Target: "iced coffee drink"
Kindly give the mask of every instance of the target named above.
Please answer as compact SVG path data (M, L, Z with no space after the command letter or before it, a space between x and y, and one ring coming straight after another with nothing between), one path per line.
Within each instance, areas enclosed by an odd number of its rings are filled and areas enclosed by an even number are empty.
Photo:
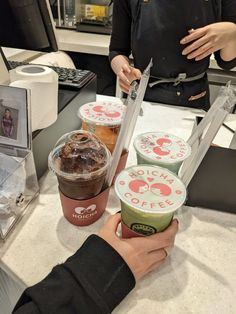
M60 190L65 196L73 199L82 200L88 199L93 197L100 193L103 187L110 160L110 153L106 146L95 135L85 131L79 130L66 135L58 144L58 146L49 154L49 167L56 173Z
M122 103L118 102L100 101L102 102L96 102L88 103L80 107L78 114L82 121L82 127L83 129L95 134L102 140L102 142L106 144L111 153L113 152L120 129L123 118L125 111L125 107Z

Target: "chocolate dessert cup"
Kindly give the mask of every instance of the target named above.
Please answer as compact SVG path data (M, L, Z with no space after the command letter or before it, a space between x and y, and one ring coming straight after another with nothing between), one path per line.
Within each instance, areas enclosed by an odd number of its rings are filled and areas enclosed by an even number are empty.
M109 188L107 194L104 192L104 185L108 167L110 163L110 153L106 146L93 134L82 130L71 132L60 139L56 146L50 154L48 159L49 167L56 175L58 180L60 196L65 217L71 222L78 225L84 225L89 224L97 220L104 211L106 206L102 205L102 200L100 203L101 194L108 200ZM103 209L99 208L100 204ZM98 202L96 201L96 197L98 198Z

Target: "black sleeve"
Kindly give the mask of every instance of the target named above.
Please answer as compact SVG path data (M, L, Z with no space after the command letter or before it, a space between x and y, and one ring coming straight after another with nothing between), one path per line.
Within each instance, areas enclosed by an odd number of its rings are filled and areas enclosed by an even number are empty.
M222 0L222 21L226 21L236 23L236 0ZM220 55L220 51L218 51L214 53L216 61L220 67L226 70L229 70L235 67L236 65L236 58L230 61L223 61Z
M112 311L133 288L135 284L135 280L133 275L129 268L122 258L106 241L95 235L91 235L84 243L82 247L71 257L63 264L56 266L47 277L37 284L31 287L26 289L17 303L13 311L14 314L70 314L74 313L79 314L102 314L111 313Z
M114 0L113 5L112 27L112 31L110 44L109 49L109 60L111 61L115 56L120 55L126 55L128 58L131 52L131 14L130 9L129 0Z

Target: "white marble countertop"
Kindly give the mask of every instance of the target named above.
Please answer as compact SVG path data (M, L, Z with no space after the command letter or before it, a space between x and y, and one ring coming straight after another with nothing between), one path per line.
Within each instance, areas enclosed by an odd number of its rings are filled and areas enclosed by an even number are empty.
M58 39L59 49L65 51L69 51L85 53L101 55L108 56L109 50L110 36L108 35L89 33L83 32L79 32L72 30L56 29L57 39Z
M236 314L236 269L235 265L236 255L235 245L236 237L236 216L211 210L195 208L184 208L177 213L180 224L180 229L172 255L160 269L152 273L138 283L136 287L114 311L115 314L151 314L155 313L168 314L172 313L221 314ZM47 172L40 181L41 191L39 196L29 207L26 214L6 242L0 246L0 266L22 286L32 285L41 280L51 269L55 265L62 262L77 250L89 234L97 232L109 214L117 212L120 207L119 201L112 190L109 199L107 210L100 220L92 225L85 227L76 227L67 222L62 213L57 187L57 181L54 175ZM193 121L183 119L194 117L196 113L185 109L177 109L169 106L153 105L144 102L143 108L144 116L138 118L134 136L138 133L147 131L160 130L169 132L187 139L190 135ZM232 136L228 130L222 129L218 137L226 143ZM134 151L131 146L128 164L136 163ZM236 125L236 118L229 118L231 125Z

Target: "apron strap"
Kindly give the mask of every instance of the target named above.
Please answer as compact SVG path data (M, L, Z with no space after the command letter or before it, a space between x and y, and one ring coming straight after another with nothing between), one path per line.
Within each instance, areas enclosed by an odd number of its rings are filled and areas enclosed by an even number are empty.
M206 72L204 72L195 76L189 77L188 78L186 73L179 73L177 77L175 78L166 78L150 76L152 77L157 79L157 80L151 83L149 83L149 87L151 88L156 85L164 83L173 83L173 86L177 86L179 83L184 82L189 82L193 81L198 80L204 77Z

